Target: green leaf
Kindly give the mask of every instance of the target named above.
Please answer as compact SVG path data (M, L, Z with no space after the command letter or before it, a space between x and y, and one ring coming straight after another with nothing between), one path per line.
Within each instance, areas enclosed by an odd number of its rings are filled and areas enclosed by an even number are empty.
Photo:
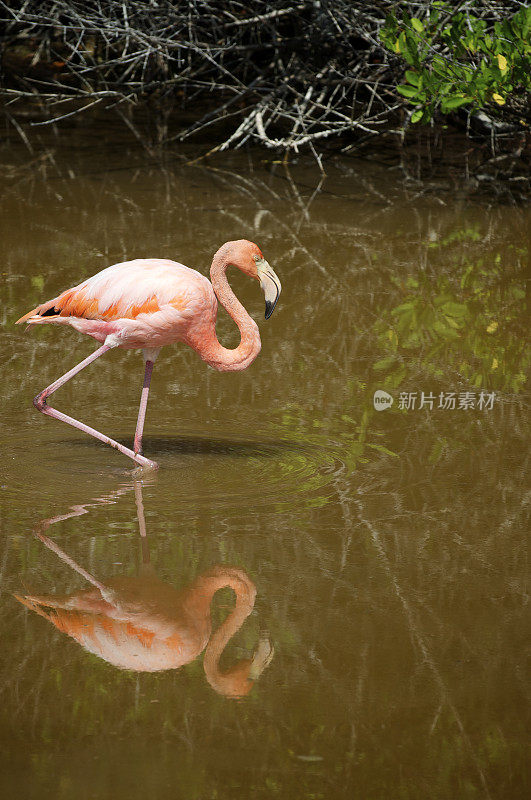
M455 329L459 329L461 326L454 317L445 314L444 318L446 322L451 328Z
M414 29L418 32L423 32L424 30L424 26L422 22L417 18L413 17L412 19L411 17L411 24Z
M389 369L391 367L395 364L396 360L395 356L391 356L378 361L373 365L373 370L377 371L381 371Z
M399 48L400 52L409 65L414 66L418 68L420 65L418 51L418 39L408 30L402 32L399 37Z
M420 78L420 76L416 72L409 70L408 69L405 73L405 77L408 82L414 86L419 86Z
M422 118L424 113L422 109L417 109L419 110L414 111L411 116L411 120L410 120L412 124L419 122Z
M416 87L405 85L399 85L397 88L398 93L405 97L409 99L417 98L420 90Z
M466 305L456 302L450 301L444 303L441 307L441 309L445 315L453 317L464 317L467 313L468 310Z
M406 85L399 85L396 90L403 96L407 98L412 98L417 96L419 91L417 87L410 86Z
M447 443L447 440L443 438L438 438L434 443L428 458L429 464L434 464L439 461L445 447Z
M444 99L441 107L443 111L450 110L457 108L465 104L472 102L472 98L467 96L461 96L455 95Z
M382 445L378 444L376 444L368 443L368 447L373 449L391 456L396 457L398 458L398 454L394 452Z
M446 322L441 319L436 319L433 325L433 331L438 337L442 336L446 339L455 340L458 336L453 329L446 324ZM449 318L445 318L446 321Z
M399 35L395 45L395 51L403 54L406 52L407 46L406 36L403 30Z
M408 301L396 307L391 311L392 315L399 315L414 309L415 305L413 301Z

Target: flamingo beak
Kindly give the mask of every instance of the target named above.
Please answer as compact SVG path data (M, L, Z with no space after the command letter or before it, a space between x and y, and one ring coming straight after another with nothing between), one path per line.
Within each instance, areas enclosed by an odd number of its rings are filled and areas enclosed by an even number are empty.
M265 320L269 319L273 312L281 292L281 284L279 279L267 261L261 260L257 262L257 268L258 278L265 296Z
M267 634L262 634L259 639L259 643L253 655L249 672L249 679L254 681L258 679L263 672L269 665L274 657L275 651L274 647Z

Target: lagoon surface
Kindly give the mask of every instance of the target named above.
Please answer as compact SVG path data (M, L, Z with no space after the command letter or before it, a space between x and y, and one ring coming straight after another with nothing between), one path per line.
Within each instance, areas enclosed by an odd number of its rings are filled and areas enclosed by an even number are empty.
M89 130L64 132L39 157L13 141L2 150L1 384L0 547L1 580L0 793L7 798L187 798L361 798L521 798L528 794L529 687L525 656L529 636L526 475L528 460L528 309L524 276L528 261L529 210L509 204L489 205L463 188L419 183L391 164L351 158L334 162L324 180L310 161L286 167L265 159L263 152L186 165L178 156L160 161L123 137ZM32 396L92 351L97 344L67 328L14 328L18 316L111 263L146 256L176 259L207 274L213 253L226 240L243 237L256 241L284 284L274 316L265 323L260 288L240 274L229 275L233 288L260 325L263 352L245 373L216 373L185 347L164 348L155 366L145 432L145 453L161 464L158 473L135 474L124 456L33 410ZM212 596L212 630L233 625L216 668L225 679L214 678L206 662L213 644L181 666L154 673L117 665L95 652L101 608L69 624L55 609L60 599L92 589L74 563L105 584L126 575L133 593L138 570L173 598L216 569L235 569L249 588L244 613L232 624L243 601L226 586ZM114 350L81 373L54 397L55 406L131 446L144 368L138 353ZM149 649L142 620L107 633L114 643L127 636ZM239 334L221 309L217 334L226 346L236 347ZM372 399L378 389L392 395L392 406L377 410ZM93 649L80 641L90 627Z

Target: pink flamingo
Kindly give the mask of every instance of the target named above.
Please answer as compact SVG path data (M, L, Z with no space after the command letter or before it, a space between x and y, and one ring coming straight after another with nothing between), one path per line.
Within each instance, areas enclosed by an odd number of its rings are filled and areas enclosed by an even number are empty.
M203 666L207 680L215 691L228 697L238 698L247 695L256 681L273 659L274 649L267 636L262 635L252 657L240 660L225 671L220 668L219 662L226 645L241 627L254 608L256 587L247 574L238 567L217 565L202 573L191 585L179 590L159 579L150 561L140 483L134 485L142 547L142 563L139 576L117 576L101 581L83 568L43 532L57 522L86 513L90 504L74 507L69 513L42 521L35 532L36 536L65 563L94 586L68 595L14 595L23 605L48 620L57 628L77 641L83 648L119 668L141 672L153 672L178 668L193 661L204 651ZM230 587L235 595L235 606L217 630L213 633L210 608L214 594L223 587ZM114 498L123 493L123 489L113 493Z
M191 585L179 590L158 579L150 565L145 564L139 577L115 576L102 583L80 567L52 541L41 534L41 540L85 577L89 578L96 588L83 590L67 595L13 595L17 600L32 611L47 619L59 630L76 640L85 650L98 656L115 667L138 672L153 672L177 669L196 660L204 650L203 665L207 681L216 692L228 697L238 698L247 695L273 658L274 650L267 637L262 635L252 656L238 661L226 670L220 668L219 662L226 645L241 627L253 609L256 591L253 583L244 571L238 568L218 565L201 574ZM213 634L210 607L214 593L225 587L231 587L236 597L235 606L217 630Z
M250 277L259 280L265 295L265 319L271 316L281 291L280 281L255 244L247 240L226 242L215 254L210 271L211 281L198 272L174 261L161 259L139 259L112 265L57 297L40 305L19 319L16 324L66 324L102 343L97 350L39 393L34 399L34 406L42 413L62 421L110 445L140 465L156 469L159 464L142 456L142 438L150 384L154 362L162 346L181 341L193 348L206 363L220 371L239 371L248 367L259 354L261 345L258 327L230 288L226 275L227 266L235 266ZM69 380L106 352L115 347L144 350L145 372L134 442L134 451L83 423L51 407L47 399ZM224 348L217 339L215 327L218 299L240 329L241 343L233 350Z

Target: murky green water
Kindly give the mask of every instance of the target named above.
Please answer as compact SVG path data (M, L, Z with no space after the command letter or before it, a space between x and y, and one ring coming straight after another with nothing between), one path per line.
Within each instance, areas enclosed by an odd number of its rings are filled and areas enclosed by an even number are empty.
M0 792L8 798L469 798L519 798L527 795L528 695L525 653L529 633L526 536L528 517L525 375L529 367L525 282L530 212L514 207L488 207L431 186L409 185L399 171L353 159L333 169L318 193L314 168L300 164L288 174L280 166L234 157L213 167L151 164L129 144L88 135L57 144L53 156L22 170L7 165L2 172L2 455L0 489L2 618ZM217 374L184 347L166 348L156 362L146 426L145 453L160 462L160 472L135 480L126 459L33 410L32 396L95 348L95 343L67 329L22 330L11 325L23 312L113 262L141 256L171 257L207 273L212 254L223 241L244 236L257 242L283 282L282 299L270 322L264 323L262 294L241 275L231 276L234 289L261 326L263 352L243 374ZM33 533L45 531L52 543L101 582L138 573L143 525L153 570L166 587L187 588L217 565L237 567L257 590L254 606L225 646L218 669L226 674L269 646L272 658L245 697L233 699L227 683L212 685L201 655L177 669L154 673L120 669L92 652L13 596L46 596L49 617L53 598L88 591L90 584ZM143 370L139 355L114 350L57 393L55 405L128 444L132 441ZM240 601L225 587L212 600L214 631ZM239 339L229 319L220 311L219 336L230 347ZM376 412L372 395L380 388L395 398L392 407ZM27 156L16 148L4 151L6 163L21 164ZM140 636L125 626L114 638Z

